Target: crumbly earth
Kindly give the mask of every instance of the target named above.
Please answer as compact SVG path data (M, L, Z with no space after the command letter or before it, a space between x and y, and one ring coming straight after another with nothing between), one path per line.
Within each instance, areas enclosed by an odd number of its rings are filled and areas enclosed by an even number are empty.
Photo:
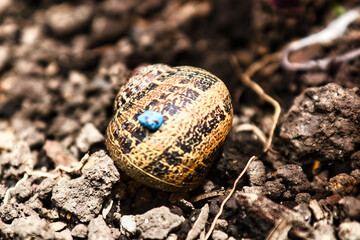
M266 92L280 103L282 112L271 150L264 155L262 142L251 132L238 130L241 124L255 124L267 135L271 127L273 109L241 83L232 64L233 55L238 58L240 70L245 70L254 62L282 49L290 42L321 30L344 9L356 6L358 1L338 1L332 0L294 1L295 5L287 6L284 1L192 0L132 0L22 1L0 0L0 239L197 239L208 229L233 183L251 156L258 156L238 184L235 195L228 201L211 237L215 239L321 239L358 239L360 222L360 160L359 79L360 59L334 64L327 70L292 72L282 68L278 61L271 61L252 77ZM173 66L187 65L204 68L222 79L230 91L234 108L234 123L221 154L212 167L203 185L187 193L168 193L143 186L116 168L105 147L105 130L113 114L114 99L132 69L143 63L163 63ZM341 54L359 47L358 34L359 23L355 22L343 38L330 45L316 45L294 52L290 57L291 61L299 62ZM87 160L81 169L76 169L81 159ZM54 170L62 165L74 171Z

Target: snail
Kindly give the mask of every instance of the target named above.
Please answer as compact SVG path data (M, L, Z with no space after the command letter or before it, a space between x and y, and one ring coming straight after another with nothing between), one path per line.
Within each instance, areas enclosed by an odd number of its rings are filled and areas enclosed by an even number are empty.
M233 112L229 91L221 80L212 74L202 69L188 66L171 67L164 64L156 64L137 67L130 76L127 83L120 90L115 99L114 108L114 115L107 128L106 146L117 167L136 180L148 186L165 191L188 191L194 189L202 182L210 168L213 161L219 153L232 124Z

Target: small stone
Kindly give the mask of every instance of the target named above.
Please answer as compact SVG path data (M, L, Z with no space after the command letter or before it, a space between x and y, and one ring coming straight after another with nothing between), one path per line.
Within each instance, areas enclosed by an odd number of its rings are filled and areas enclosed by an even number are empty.
M131 215L124 215L126 216L122 216L120 222L121 220L121 227L130 235L134 235L136 232L136 223L135 216Z
M0 149L9 150L12 148L15 143L16 139L14 133L11 131L0 131Z
M86 26L89 22L93 14L93 7L90 5L85 5L73 6L67 3L56 5L48 9L46 13L47 21L46 21L49 25L52 30L57 34L62 35L73 33L81 28Z
M346 195L352 195L356 193L357 189L357 182L354 177L351 176L345 173L340 173L329 180L329 187L334 194L338 194L343 196Z
M298 193L295 198L295 202L299 204L300 203L309 203L311 199L311 195L308 193Z
M228 226L228 222L224 219L218 219L216 223L215 228L216 229L224 231L226 231Z
M356 240L360 239L360 223L358 222L353 221L351 222L345 222L341 223L338 229L338 235L340 239L341 240Z
M55 232L55 239L68 240L73 240L71 233L72 232L68 229L64 229L63 231L59 232Z
M265 186L265 189L266 195L273 199L275 199L279 198L286 189L284 184L281 183L281 179L277 179L273 181L267 181L264 186Z
M22 202L29 198L32 193L32 189L31 184L29 181L22 181L18 183L15 188L15 195L17 199L21 202Z
M119 181L120 175L111 158L102 151L98 151L91 155L88 160L86 165L82 169L82 176L74 179L59 182L53 189L51 199L54 205L73 214L82 222L87 222L98 215L101 211L104 200L111 192L113 185Z
M31 215L29 216L15 219L12 223L11 222L10 228L14 237L14 239L54 239L55 233L56 232L52 231L49 225L46 220L42 219L37 215Z
M287 164L278 167L277 172L279 178L283 178L283 179L289 186L289 190L293 193L297 193L305 191L309 189L310 187L310 183L307 178L306 174L303 171L302 167L298 165L292 164Z
M80 224L76 225L72 230L71 233L73 237L82 238L86 238L88 234L88 227L86 225L82 224Z
M360 169L356 169L354 170L349 174L353 177L354 177L357 182L358 186L360 183Z
M228 235L224 232L219 230L214 230L212 234L212 239L215 240L226 240L228 239Z
M18 217L19 215L18 211L11 205L9 204L4 205L0 206L0 216L2 221L6 222L10 222L14 219Z
M177 240L178 238L176 234L175 233L171 233L167 238L166 240Z
M247 193L249 193L259 195L265 195L265 190L263 186L244 186L242 190L242 192Z
M138 230L140 231L141 237L145 238L154 239L162 239L166 237L172 230L180 226L181 223L185 221L184 217L171 213L169 208L164 206L157 208L155 208L141 215L135 215Z
M336 162L346 158L355 152L360 141L360 130L358 122L360 121L360 98L358 88L344 88L335 83L331 83L324 86L318 87L308 88L294 100L294 103L289 110L284 116L284 120L279 132L280 142L280 150L286 155L289 160L298 161L304 163L316 160Z
M87 123L81 130L80 134L79 135L76 140L76 144L80 151L84 152L88 151L91 145L95 143L104 141L104 137L92 123Z
M112 235L111 229L107 226L104 220L100 214L97 218L91 220L88 227L89 230L88 237L89 240L100 240L98 239L111 240L115 238Z
M294 207L294 210L303 216L304 220L308 223L312 220L311 219L312 214L307 204L305 203L300 203L300 204Z
M360 200L354 197L350 196L346 196L339 201L340 208L344 215L349 218L353 220L357 220L360 221Z
M265 172L265 167L262 161L258 161L258 160L252 162L247 170L247 174L249 177L250 182L251 186L263 186L266 179Z
M325 219L317 222L316 223L316 227L314 230L314 239L321 239L332 240L336 240L335 233L333 226L326 220Z
M64 229L67 225L66 223L62 222L53 222L49 224L51 229L56 232L58 232Z
M29 127L24 129L20 132L18 133L18 137L19 139L28 143L30 147L39 146L43 144L45 140L45 135L37 130L34 126L29 126Z
M186 240L192 240L196 239L199 235L205 228L206 223L209 215L209 206L210 205L206 204L201 208L201 211L198 217L190 230L187 235Z
M25 205L28 207L36 211L37 212L41 211L43 208L43 204L40 200L36 195L32 195L29 200L28 199L25 203Z
M56 181L52 178L45 178L37 187L35 191L35 193L37 193L39 198L41 199L45 199L51 196L51 193L53 188L56 184Z
M119 229L115 227L114 227L110 228L110 229L112 233L113 238L115 239L119 239L121 235L121 233Z
M71 155L58 141L52 140L46 140L45 145L44 143L43 149L46 153L46 154L53 162L55 166L55 167L62 166L70 167L78 163L78 160Z
M79 122L74 119L61 115L57 117L56 117L50 127L49 132L50 135L54 135L56 137L63 137L68 135L74 132L78 129L80 128Z

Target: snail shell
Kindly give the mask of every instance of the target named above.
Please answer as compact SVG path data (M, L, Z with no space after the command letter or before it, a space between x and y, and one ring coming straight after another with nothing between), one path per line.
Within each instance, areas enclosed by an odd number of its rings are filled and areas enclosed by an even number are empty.
M229 91L221 80L212 74L202 69L188 66L171 67L163 64L154 64L156 65L141 66L134 70L127 84L122 87L115 100L115 113L107 128L106 147L117 166L131 177L151 187L166 191L185 191L193 189L200 184L205 177L214 159L218 154L232 125L233 111ZM162 114L164 121L160 128L154 131L144 127L139 123L138 117L146 111L154 111Z

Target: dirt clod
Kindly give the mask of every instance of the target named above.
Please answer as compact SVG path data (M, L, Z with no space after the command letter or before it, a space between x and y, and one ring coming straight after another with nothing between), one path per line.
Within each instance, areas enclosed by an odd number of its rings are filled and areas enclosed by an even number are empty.
M103 239L106 240L111 240L115 238L112 235L111 229L107 226L104 220L100 214L98 217L91 220L89 224L89 228L88 239L95 240Z
M141 215L137 215L135 216L137 227L140 233L143 238L154 239L162 239L166 237L169 233L171 231L176 228L180 226L180 225L185 219L181 216L171 213L169 208L165 207L161 207L159 208L155 208Z
M53 189L51 200L56 206L73 214L82 222L88 222L99 214L105 197L107 197L111 192L112 186L118 181L120 176L118 171L110 157L107 156L104 151L100 151L91 155L89 159L89 167L87 164L83 169L83 175L78 178L59 182Z
M286 147L281 149L293 160L300 162L305 162L310 160L329 161L343 161L356 151L356 144L360 142L360 134L359 130L360 118L360 98L358 88L346 89L336 84L329 84L322 87L309 88L296 98L293 105L285 116L284 121L280 129L280 136L286 143Z

